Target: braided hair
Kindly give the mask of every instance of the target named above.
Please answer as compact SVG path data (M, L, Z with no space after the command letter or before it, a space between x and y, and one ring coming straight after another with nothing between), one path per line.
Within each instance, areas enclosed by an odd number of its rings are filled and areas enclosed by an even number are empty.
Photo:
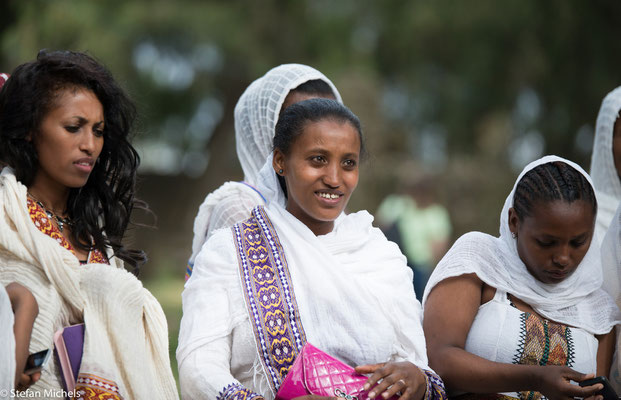
M591 205L594 217L597 212L597 203L593 188L585 176L574 168L564 162L556 161L539 165L526 173L517 184L513 200L513 207L520 221L527 217L532 215L533 204L539 202L551 202L561 200L569 204L580 199Z

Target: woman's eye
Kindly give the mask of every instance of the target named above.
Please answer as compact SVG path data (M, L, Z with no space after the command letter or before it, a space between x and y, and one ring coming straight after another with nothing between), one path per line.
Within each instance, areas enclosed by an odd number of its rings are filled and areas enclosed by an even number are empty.
M95 136L100 137L102 137L104 134L104 130L102 129L96 129L92 132L94 132Z
M80 127L78 126L65 126L65 128L68 132L73 133L75 133L79 131Z
M573 247L578 248L584 245L587 241L586 239L582 239L580 240L572 241L571 244Z
M312 159L311 160L315 162L321 163L325 161L325 158L322 156L314 156L310 158Z
M344 165L347 167L355 167L357 165L355 160L353 160L349 159L351 160L346 160L344 161Z
M554 245L554 242L548 241L536 240L537 244L542 247L550 247Z

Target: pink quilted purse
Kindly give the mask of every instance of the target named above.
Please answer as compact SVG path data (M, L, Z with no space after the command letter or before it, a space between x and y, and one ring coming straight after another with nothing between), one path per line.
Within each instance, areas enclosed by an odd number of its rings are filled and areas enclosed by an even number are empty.
M307 342L294 362L281 385L276 396L276 400L289 400L296 397L310 394L315 395L345 398L347 400L368 400L367 392L363 391L363 385L368 380L366 376L357 374L353 368L318 349Z

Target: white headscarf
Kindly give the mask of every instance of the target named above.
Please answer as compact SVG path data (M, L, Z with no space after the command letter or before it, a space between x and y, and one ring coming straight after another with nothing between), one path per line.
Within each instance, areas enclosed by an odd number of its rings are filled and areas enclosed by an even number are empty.
M600 239L602 239L609 225L621 199L621 183L614 163L612 146L614 129L614 125L621 109L621 85L609 93L602 102L596 123L596 127L590 171L598 201L598 213L596 229Z
M342 103L341 97L336 87L325 75L313 68L302 64L284 64L270 70L262 77L254 81L241 96L235 108L235 126L237 153L244 172L245 181L254 185L257 180L259 171L264 164L268 155L272 153L274 133L283 102L291 90L311 80L321 80L329 85L337 100Z
M425 302L431 290L440 282L448 278L470 273L474 273L484 282L490 286L507 292L526 302L539 314L554 321L583 329L593 334L606 334L621 320L619 310L609 295L602 290L602 270L598 244L595 235L588 250L574 273L559 284L547 284L538 280L528 272L517 251L516 240L512 238L508 222L509 208L513 207L513 200L516 186L525 174L539 165L558 161L566 163L584 175L591 184L591 179L581 167L572 162L556 156L546 156L527 165L517 179L511 192L505 202L500 218L500 238L479 232L470 232L459 238L435 269L426 287L423 302Z
M302 64L283 64L272 69L252 83L241 96L235 108L235 122L236 144L238 157L244 173L244 181L251 185L256 185L259 171L265 162L266 158L272 153L274 132L283 102L291 90L311 80L321 80L329 85L338 101L342 102L340 94L332 82L318 70ZM194 236L192 246L192 254L189 261L192 265L198 253L211 233L217 229L230 226L248 217L252 208L262 203L261 195L248 186L237 182L227 182L206 197L200 207L194 223Z

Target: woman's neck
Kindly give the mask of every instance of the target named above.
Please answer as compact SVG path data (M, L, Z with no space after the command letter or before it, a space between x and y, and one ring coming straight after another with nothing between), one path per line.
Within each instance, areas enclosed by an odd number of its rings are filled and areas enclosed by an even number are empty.
M42 203L44 207L58 215L63 216L66 214L67 204L70 189L65 186L35 178L32 184L28 187L28 191L32 198Z

